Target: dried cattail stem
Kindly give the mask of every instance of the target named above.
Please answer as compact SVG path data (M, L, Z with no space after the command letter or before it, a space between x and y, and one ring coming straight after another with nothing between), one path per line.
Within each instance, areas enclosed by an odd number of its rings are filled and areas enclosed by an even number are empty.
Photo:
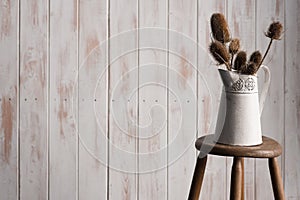
M209 49L210 51L210 52L218 63L219 64L225 64L228 70L231 70L229 63L230 56L225 46L221 43L217 41L213 42L212 42Z
M235 69L239 72L246 66L247 56L245 51L240 51L237 55L235 59L234 65L234 69Z
M249 60L251 62L253 62L257 65L259 65L262 59L262 56L260 52L258 51L256 51L252 53Z
M216 38L214 39L223 43L226 43L230 41L230 34L227 22L225 19L224 15L220 13L214 13L211 17L211 26L213 37Z

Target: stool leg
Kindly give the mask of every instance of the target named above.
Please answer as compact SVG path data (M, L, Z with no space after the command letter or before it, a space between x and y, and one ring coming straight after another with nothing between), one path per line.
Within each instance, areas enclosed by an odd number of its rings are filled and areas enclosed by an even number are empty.
M240 158L243 160L241 160L242 164L242 181L241 196L241 200L244 200L244 158Z
M271 177L273 190L275 200L283 200L285 199L284 194L284 192L282 180L280 173L280 169L278 165L277 160L276 158L269 158L269 169Z
M188 200L198 200L202 184L205 171L206 164L207 160L207 156L206 156L202 158L201 159L198 155L197 161L194 172L193 177L192 183L191 186L189 195Z
M238 157L234 157L233 166L232 165L231 182L230 199L231 200L241 200L242 198L242 177L243 171L242 166L243 158Z

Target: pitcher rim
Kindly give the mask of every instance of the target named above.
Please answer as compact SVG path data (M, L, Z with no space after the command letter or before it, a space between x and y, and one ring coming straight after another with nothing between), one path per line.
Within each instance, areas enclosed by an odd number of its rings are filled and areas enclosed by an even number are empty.
M248 77L251 76L257 78L258 78L257 73L253 75L249 75L240 73L235 70L236 71L230 71L226 69L227 70L219 68L218 70L223 72L226 73L234 73L240 76Z

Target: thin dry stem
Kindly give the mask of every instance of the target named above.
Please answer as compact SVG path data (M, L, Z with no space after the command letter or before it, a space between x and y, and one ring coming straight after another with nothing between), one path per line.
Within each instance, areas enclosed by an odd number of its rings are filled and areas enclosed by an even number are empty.
M258 70L257 68L258 71L263 62L266 57L266 56L268 53L272 44L273 40L271 37L269 44L265 53L261 61L258 66Z

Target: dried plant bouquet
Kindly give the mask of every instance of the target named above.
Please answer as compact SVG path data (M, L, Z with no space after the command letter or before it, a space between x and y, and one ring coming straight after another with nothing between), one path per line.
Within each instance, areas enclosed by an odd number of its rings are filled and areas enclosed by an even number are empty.
M248 75L252 75L256 74L263 62L267 55L272 44L273 40L280 40L283 28L281 22L274 22L270 24L268 30L265 34L266 37L270 38L270 42L264 55L262 55L258 50L252 53L247 62L247 55L245 51L240 50L240 40L237 38L231 38L229 28L226 20L223 14L219 13L214 13L211 17L212 41L209 48L210 52L219 65L224 64L229 71L235 71L239 73Z

